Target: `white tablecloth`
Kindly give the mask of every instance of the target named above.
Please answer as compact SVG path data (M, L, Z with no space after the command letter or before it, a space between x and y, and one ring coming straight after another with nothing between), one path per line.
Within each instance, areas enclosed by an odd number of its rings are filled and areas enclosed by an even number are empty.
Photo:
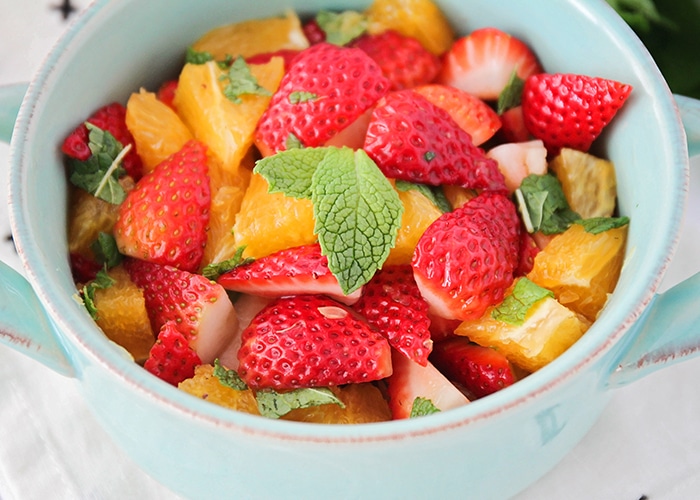
M700 358L669 367L615 392L611 403L590 433L553 471L519 496L517 500L563 499L598 499L637 500L645 496L652 500L700 499L700 433L697 424L700 413ZM139 470L111 441L85 405L74 380L62 377L4 346L0 346L0 500L50 499L174 499L178 498ZM0 85L29 80L58 36L67 25L62 19L59 0L0 0ZM681 247L665 282L667 287L700 269L700 159L695 159L689 211ZM13 250L6 214L6 182L0 182L0 259L18 269L19 263ZM0 178L7 176L8 146L0 143ZM73 6L83 8L88 2L75 0Z

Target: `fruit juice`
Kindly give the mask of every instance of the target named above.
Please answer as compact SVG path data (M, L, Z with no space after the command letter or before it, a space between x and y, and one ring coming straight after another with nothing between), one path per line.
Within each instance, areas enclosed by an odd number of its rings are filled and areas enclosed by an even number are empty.
M237 411L312 423L360 423L419 417L455 408L503 389L548 364L578 340L596 320L616 284L624 257L628 218L617 216L614 164L588 151L633 90L629 85L600 77L550 72L527 43L493 26L457 36L432 0L377 0L364 11L322 12L302 20L293 12L215 27L183 49L186 60L178 76L155 89L136 89L125 103L106 103L68 134L62 145L70 187L68 250L79 297L101 330L154 376L191 394Z

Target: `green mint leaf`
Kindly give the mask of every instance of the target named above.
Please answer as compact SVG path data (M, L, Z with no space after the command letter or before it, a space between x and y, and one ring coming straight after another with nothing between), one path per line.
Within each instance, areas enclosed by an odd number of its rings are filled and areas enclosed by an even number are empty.
M82 297L85 306L93 320L97 321L99 318L97 308L94 302L95 291L98 289L104 289L108 288L114 284L115 280L108 275L106 271L102 268L97 274L94 280L90 282L82 288Z
M224 386L240 391L248 389L247 384L243 381L235 370L231 370L226 368L221 365L218 357L214 362L214 367L213 374L219 381Z
M435 406L431 400L426 398L420 397L416 397L413 402L412 407L410 414L410 418L420 417L440 412L441 410Z
M186 63L198 65L204 64L215 59L210 52L204 51L198 51L190 46L186 48L185 61Z
M313 92L303 91L294 91L289 94L288 99L291 104L298 104L316 100L319 96Z
M254 95L271 96L270 92L259 84L257 80L252 74L248 65L243 57L239 56L234 60L229 69L227 74L221 77L222 81L228 79L228 83L223 90L223 92L227 99L237 104L242 102L240 98L241 95Z
M319 164L329 152L329 148L306 148L298 149L294 148L279 152L274 155L263 158L257 161L254 171L264 177L269 185L269 193L281 192L290 197L311 199L312 195L311 190L312 178Z
M397 180L395 183L396 188L401 191L417 190L427 198L444 213L452 211L452 207L445 195L441 186L431 186L423 184L414 183L402 180Z
M591 234L598 234L608 230L618 228L629 224L629 218L625 216L621 217L597 217L586 219L581 219L574 222L583 226L585 231Z
M234 256L224 261L217 263L212 263L204 267L202 271L203 276L212 281L216 281L221 275L240 266L249 264L253 262L254 258L242 258L242 254L245 249L245 246L241 246L236 249Z
M362 149L355 151L346 148L327 148L328 152L318 165L313 175L311 186L313 208L316 222L315 228L323 254L327 256L329 268L338 280L343 292L348 295L364 285L383 264L395 243L403 212L403 206L397 193L377 166Z
M514 325L519 326L523 324L528 311L537 303L541 300L548 297L555 297L551 291L539 286L527 278L523 277L518 280L511 294L506 296L499 306L492 310L491 315L493 319Z
M108 269L113 267L122 262L123 256L119 251L114 235L103 232L99 232L97 240L91 245L91 249L95 255L99 263L105 265Z
M286 141L285 142L285 146L287 150L294 149L303 149L304 147L303 143L300 140L297 136L290 132L287 137Z
M550 174L541 175L531 174L523 180L520 187L516 192L516 198L524 220L529 220L532 227L527 230L533 232L540 231L544 234L557 234L564 231L575 221L581 218L577 213L571 210L561 188L561 184L556 177Z
M512 108L519 106L521 103L521 99L525 81L517 75L516 69L514 69L506 86L501 92L498 97L497 106L497 113L500 115Z
M325 33L327 42L335 45L342 46L357 38L363 34L367 29L368 22L366 16L356 11L345 11L339 13L321 10L317 15L315 19L319 26Z
M295 409L312 407L327 404L336 404L345 409L344 403L327 388L304 388L282 393L267 389L256 392L256 401L261 415L270 418L278 418L286 414Z

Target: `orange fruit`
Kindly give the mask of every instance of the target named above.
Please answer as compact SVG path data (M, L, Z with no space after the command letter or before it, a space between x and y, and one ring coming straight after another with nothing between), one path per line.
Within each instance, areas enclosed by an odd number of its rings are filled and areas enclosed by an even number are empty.
M240 391L224 385L219 380L214 374L214 366L207 364L196 366L194 377L182 381L178 386L178 388L196 397L207 400L212 403L242 412L259 415L256 399L252 391L248 389Z
M373 33L379 33L392 29L404 35L417 39L426 49L434 54L439 55L447 51L451 46L455 37L454 33L449 23L437 5L430 0L375 0L365 12L368 19L368 32Z
M336 404L328 404L293 410L281 418L287 420L303 422L327 424L354 424L378 422L391 420L391 413L387 403L378 388L369 383L351 384L341 387L333 387L329 389L344 403L345 409Z
M386 265L399 265L410 264L417 242L429 225L443 214L437 206L418 190L411 189L406 191L397 190L399 198L403 205L404 209L395 245L391 250L386 261Z
M133 93L128 100L126 108L126 124L133 137L138 154L142 160L145 173L151 172L157 165L169 156L180 150L187 141L193 138L191 133L176 113L168 106L156 98L155 94L141 89L139 93Z
M619 277L624 257L628 225L612 229L597 234L587 233L581 224L572 224L566 231L555 236L537 255L534 260L534 267L528 275L529 279L544 288L551 290L561 304L593 321L605 304L609 296L613 291Z
M293 11L288 10L284 16L250 20L226 25L210 30L193 44L192 48L197 51L210 53L218 60L223 60L228 56L235 57L239 55L245 58L258 54L274 52L285 49L290 50L301 50L308 47L309 43L303 32L299 18Z
M155 339L148 316L142 291L131 280L128 273L121 264L107 271L109 275L115 282L110 287L96 290L94 300L98 317L96 321L107 337L127 350L137 362L143 362L147 357Z
M253 174L249 185L243 198L233 231L236 247L246 246L243 256L257 258L262 257L283 249L313 243L318 240L314 232L315 220L313 214L313 207L310 200L293 198L280 193L268 193L268 182L260 174Z

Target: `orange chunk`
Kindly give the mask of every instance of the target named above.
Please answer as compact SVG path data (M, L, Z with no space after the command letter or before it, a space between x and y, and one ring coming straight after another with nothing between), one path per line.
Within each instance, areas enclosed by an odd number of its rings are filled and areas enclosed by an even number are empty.
M237 390L222 384L214 374L214 367L208 363L195 368L195 374L192 378L185 380L178 385L178 388L194 396L224 407L247 413L259 415L257 404L254 394L251 389L241 390Z
M418 190L410 189L406 191L397 190L400 200L404 207L401 223L394 248L392 248L386 261L386 265L399 265L410 264L417 242L429 225L443 214L437 206Z

